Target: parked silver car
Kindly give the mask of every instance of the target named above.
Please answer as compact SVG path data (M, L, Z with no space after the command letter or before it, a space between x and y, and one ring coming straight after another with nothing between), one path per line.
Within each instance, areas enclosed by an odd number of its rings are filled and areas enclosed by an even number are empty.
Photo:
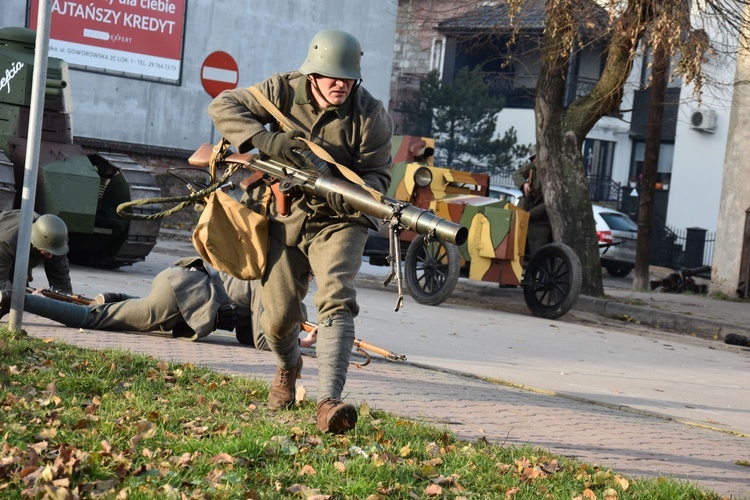
M592 204L593 213L596 225L597 237L601 247L600 252L602 265L610 275L617 277L625 277L631 272L635 264L637 233L637 224L626 214L616 210Z

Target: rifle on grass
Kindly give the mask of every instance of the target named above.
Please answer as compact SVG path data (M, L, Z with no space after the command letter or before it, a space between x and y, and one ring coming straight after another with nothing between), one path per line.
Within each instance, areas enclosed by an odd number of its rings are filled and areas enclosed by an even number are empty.
M41 289L40 293L45 297L60 301L74 303L87 306L93 304L93 299L77 294L69 293L53 288ZM36 290L27 286L26 291L28 293L32 293Z
M389 360L398 361L406 361L406 356L401 354L397 354L375 345L369 343L360 339L354 339L354 345L357 351L364 356L366 360L363 364L353 363L358 367L363 367L370 363L371 359L367 350L382 356ZM301 325L302 330L309 333L313 331L318 325L309 321L305 321Z
M429 211L418 208L408 203L387 197L371 189L331 175L331 165L311 151L299 151L317 166L317 170L305 170L257 155L236 153L218 157L217 164L221 163L229 167L240 167L263 173L279 183L273 190L284 193L294 188L298 188L305 192L325 199L328 193L339 193L350 206L363 213L378 218L389 227L391 256L389 257L391 269L383 285L388 285L395 277L398 290L398 297L395 309L397 312L403 304L401 261L399 235L406 229L426 236L428 241L433 237L457 245L462 245L468 237L468 228L442 218ZM205 168L210 166L211 159L220 151L209 144L203 144L188 160L191 165ZM315 147L318 152L317 146L307 141L308 146Z

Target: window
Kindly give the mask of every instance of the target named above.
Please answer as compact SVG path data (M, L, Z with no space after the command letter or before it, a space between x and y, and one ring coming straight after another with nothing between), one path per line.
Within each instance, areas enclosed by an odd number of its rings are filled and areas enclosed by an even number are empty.
M674 152L674 144L666 143L662 143L660 146L658 170L657 171L657 182L668 183L671 177L672 167ZM645 141L635 141L633 147L633 153L631 161L630 178L631 182L637 182L643 171L643 165L645 154Z

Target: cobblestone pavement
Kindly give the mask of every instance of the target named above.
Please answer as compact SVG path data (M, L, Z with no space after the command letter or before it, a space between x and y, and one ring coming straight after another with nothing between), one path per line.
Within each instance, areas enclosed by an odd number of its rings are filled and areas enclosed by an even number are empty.
M493 443L515 445L528 444L634 477L665 476L693 482L729 497L750 499L750 468L738 465L734 461L750 460L750 439L665 419L558 396L504 386L460 374L374 358L371 364L362 369L351 367L347 384L348 400L355 403L366 401L369 406L445 428L466 439L484 438ZM271 354L238 345L232 335L214 334L197 344L157 334L143 335L75 330L32 316L24 324L24 329L31 335L42 338L56 338L76 345L98 349L122 348L164 359L203 365L222 372L260 378L271 383L275 368ZM300 383L314 394L317 377L317 362L308 355Z

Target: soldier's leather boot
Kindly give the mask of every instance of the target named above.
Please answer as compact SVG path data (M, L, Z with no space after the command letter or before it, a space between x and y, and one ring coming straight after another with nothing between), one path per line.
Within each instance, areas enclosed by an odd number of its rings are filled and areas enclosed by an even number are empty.
M0 291L0 320L10 311L11 295L11 291L6 290L4 291Z
M287 408L293 406L295 402L296 390L296 380L299 376L303 365L302 357L300 356L295 366L289 370L285 370L278 367L273 384L269 392L268 401L268 407L273 410Z
M317 426L320 431L335 434L340 434L354 428L358 418L357 412L354 406L333 398L326 398L318 403L317 410Z

